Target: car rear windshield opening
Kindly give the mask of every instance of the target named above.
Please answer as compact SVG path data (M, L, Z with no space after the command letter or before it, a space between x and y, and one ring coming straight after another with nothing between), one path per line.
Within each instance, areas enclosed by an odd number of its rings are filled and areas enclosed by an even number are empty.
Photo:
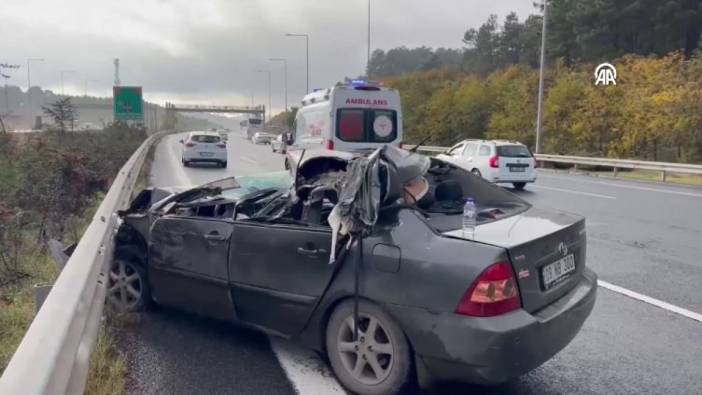
M497 152L498 156L503 157L532 157L531 153L526 146L520 145L505 145L497 147Z
M397 134L397 115L395 111L389 110L361 109L339 109L337 112L337 137L343 141L350 142L376 142L380 143L395 141Z
M220 137L218 136L202 135L195 135L191 137L191 141L202 143L216 143L220 142Z

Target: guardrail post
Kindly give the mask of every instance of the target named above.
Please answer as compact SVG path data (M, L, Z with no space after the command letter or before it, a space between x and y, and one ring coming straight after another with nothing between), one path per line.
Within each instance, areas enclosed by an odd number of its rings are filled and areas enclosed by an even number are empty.
M50 292L52 288L52 284L35 284L34 287L34 314L36 315L40 309Z
M617 167L613 167L613 175L615 178L618 174L618 169Z
M578 163L574 164L574 172L578 172L578 164L576 164Z
M661 170L661 178L662 182L666 182L667 178L667 173L664 169L662 172Z

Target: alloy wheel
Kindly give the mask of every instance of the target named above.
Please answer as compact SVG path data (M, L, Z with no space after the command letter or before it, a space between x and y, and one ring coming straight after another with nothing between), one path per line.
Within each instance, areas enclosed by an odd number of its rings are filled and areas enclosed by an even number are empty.
M359 317L358 339L354 340L354 321L352 316L347 318L339 329L337 340L340 358L345 369L358 381L367 385L375 385L385 380L391 373L394 362L394 351L391 338L388 331L376 317L370 314L362 313Z
M116 309L120 311L129 311L134 310L141 300L143 293L143 280L140 274L131 263L117 258L113 263L109 275L108 290L109 300Z

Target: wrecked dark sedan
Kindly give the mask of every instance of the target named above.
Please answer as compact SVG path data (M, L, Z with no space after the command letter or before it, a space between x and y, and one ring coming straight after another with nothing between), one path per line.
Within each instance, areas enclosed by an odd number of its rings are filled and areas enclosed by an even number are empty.
M303 153L292 172L225 179L182 192L151 189L141 193L122 217L109 284L109 300L118 309L129 311L141 310L154 302L233 322L298 341L325 354L337 378L348 390L363 394L397 393L408 383L428 384L436 380L458 380L482 385L506 382L543 364L573 340L593 308L596 297L596 275L586 267L585 219L572 214L535 208L517 196L448 163L387 146L368 155L353 156L329 151ZM473 237L464 237L462 230L463 198L473 197L479 212Z

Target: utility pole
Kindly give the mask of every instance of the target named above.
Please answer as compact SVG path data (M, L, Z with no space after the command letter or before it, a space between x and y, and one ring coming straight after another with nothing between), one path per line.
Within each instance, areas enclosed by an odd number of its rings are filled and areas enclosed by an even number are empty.
M284 111L287 112L288 108L288 102L287 81L287 59L283 58L271 58L268 60L273 61L279 61L283 63L284 65L284 99L285 107Z
M538 93L537 116L535 152L537 154L541 153L540 145L541 145L542 134L543 112L544 81L545 65L545 52L547 28L548 2L550 0L544 0L543 6L542 30L541 43L540 64L539 77L539 89Z
M307 34L295 34L287 33L286 36L291 37L304 37L306 40L306 90L305 94L309 93L310 91L309 83L310 79L309 60L310 62L309 47L310 49L309 42L309 35Z

